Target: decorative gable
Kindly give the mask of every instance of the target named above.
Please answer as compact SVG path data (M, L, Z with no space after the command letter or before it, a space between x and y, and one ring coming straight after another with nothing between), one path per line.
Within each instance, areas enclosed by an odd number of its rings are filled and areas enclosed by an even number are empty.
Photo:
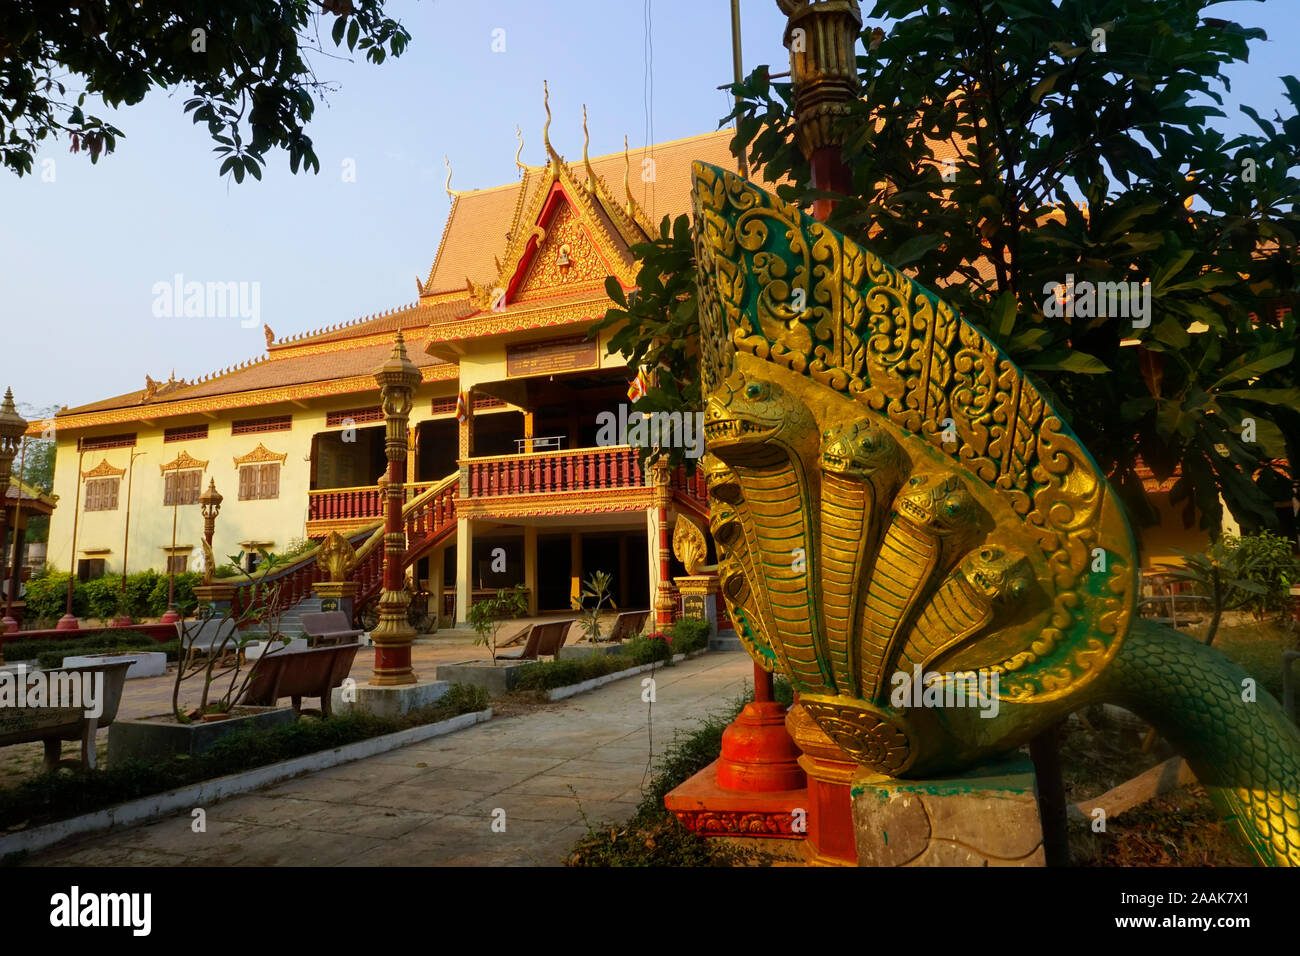
M586 286L601 285L610 270L571 205L562 200L545 228L545 236L527 265L527 271L515 295L515 299L524 299L563 292Z

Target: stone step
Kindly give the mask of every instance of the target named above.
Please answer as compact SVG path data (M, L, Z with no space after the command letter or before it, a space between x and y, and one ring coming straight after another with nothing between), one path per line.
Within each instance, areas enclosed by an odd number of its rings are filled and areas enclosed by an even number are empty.
M744 646L734 631L723 631L711 637L708 643L708 651L745 651Z

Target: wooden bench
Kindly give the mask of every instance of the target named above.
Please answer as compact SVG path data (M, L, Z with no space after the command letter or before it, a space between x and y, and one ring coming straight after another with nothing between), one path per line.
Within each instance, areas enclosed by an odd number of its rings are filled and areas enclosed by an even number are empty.
M517 652L496 655L498 660L536 660L541 656L555 656L564 644L572 626L576 623L575 618L535 623L528 630L525 646Z
M306 613L301 615L301 624L304 632L313 647L338 644L357 643L366 635L364 630L353 628L346 614L341 611Z
M648 610L622 612L618 613L609 635L601 639L608 642L620 642L637 634L644 627L650 613Z
M349 673L361 644L352 643L301 650L269 651L257 661L250 679L238 703L253 706L273 706L283 697L291 697L295 713L301 713L302 697L319 697L321 702L320 712L323 717L330 717L332 689L340 686Z
M64 673L103 673L103 684L99 703L101 712L97 717L87 717L84 708L17 707L0 707L0 746L38 741L44 741L44 760L46 768L51 770L64 766L95 768L97 760L95 742L98 729L112 724L117 714L130 661L119 662L60 668L44 672L49 675ZM80 740L81 751L79 760L61 760L62 741ZM20 677L16 672L13 680L27 679L27 671Z

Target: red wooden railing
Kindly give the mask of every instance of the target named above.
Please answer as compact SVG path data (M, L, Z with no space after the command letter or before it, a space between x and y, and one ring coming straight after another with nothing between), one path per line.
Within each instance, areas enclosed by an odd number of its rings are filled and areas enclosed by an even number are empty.
M370 486L317 490L309 491L308 521L356 520L360 522L379 520L383 517L383 496L379 486ZM406 486L407 500L412 500L432 486L426 482Z
M474 498L499 496L608 490L644 486L644 479L636 450L626 446L617 446L531 454L468 459L461 463L467 473L469 496Z
M679 466L673 473L670 486L676 497L694 506L696 510L707 516L708 512L708 505L707 482L701 469L697 466L692 474L688 476L684 466Z

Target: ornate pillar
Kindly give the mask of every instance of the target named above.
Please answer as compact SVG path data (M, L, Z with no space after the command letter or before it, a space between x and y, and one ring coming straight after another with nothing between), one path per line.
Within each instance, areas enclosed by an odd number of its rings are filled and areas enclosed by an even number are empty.
M667 510L671 492L670 485L671 471L666 459L662 456L650 466L649 471L653 488L653 500L656 511L659 552L659 575L657 593L654 604L657 629L663 631L672 625L676 618L678 592L672 582L670 564L669 537L667 525Z
M371 684L383 686L413 684L418 681L411 665L411 648L416 634L406 618L410 598L403 586L404 572L402 561L406 546L406 537L402 521L408 424L415 389L421 381L421 374L407 356L402 335L399 329L390 358L373 373L379 386L386 423L385 448L388 462L387 483L385 490L385 516L383 589L379 602L379 623L371 635L375 648L375 663Z
M789 17L783 40L791 55L791 72L794 84L794 108L798 142L803 153L810 163L813 189L846 193L853 179L842 158L843 138L837 128L839 121L852 110L851 104L859 95L856 55L856 42L863 25L858 0L823 0L814 4L803 0L778 0L778 6ZM817 200L813 208L814 217L824 222L835 205L831 200Z
M195 588L196 604L195 617L207 616L224 611L233 599L235 589L234 585L218 585L214 583L216 564L213 548L216 521L224 499L215 487L215 480L210 478L209 488L200 496L199 501L203 523L203 543L204 567L202 583Z
M863 24L858 0L825 0L816 4L800 0L778 0L778 5L789 18L783 40L790 52L798 144L811 166L812 187L816 190L847 193L853 182L842 156L843 135L837 128L859 94L855 45ZM855 766L816 725L796 699L784 723L802 753L797 763L807 773L807 831L804 847L809 863L824 865L856 865L850 783ZM835 206L832 200L817 200L813 208L814 217L824 222Z
M11 389L6 389L4 400L0 407L0 554L8 555L4 548L7 529L7 509L6 505L13 460L16 455L22 436L26 431L28 423L17 413ZM0 663L3 663L3 652L0 646ZM5 625L0 623L0 633L5 629ZM5 562L0 556L0 569ZM18 501L21 502L21 484Z

